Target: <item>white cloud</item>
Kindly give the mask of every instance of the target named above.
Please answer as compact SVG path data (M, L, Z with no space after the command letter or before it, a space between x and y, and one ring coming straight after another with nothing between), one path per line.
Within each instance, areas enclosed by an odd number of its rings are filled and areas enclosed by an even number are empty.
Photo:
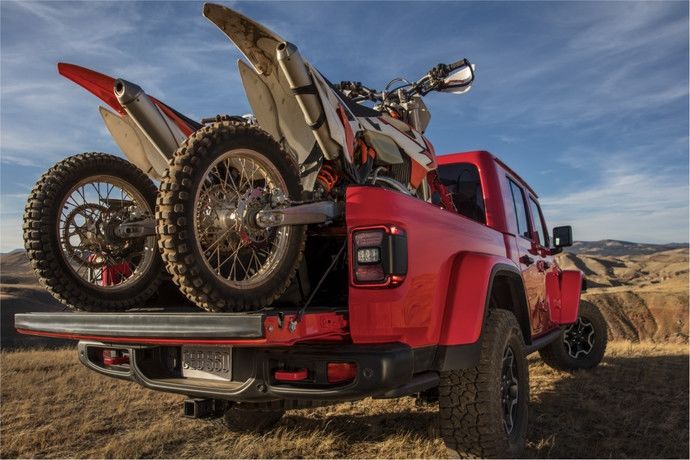
M688 196L690 192L687 179L665 173L660 173L653 168L649 168L634 164L610 164L606 165L606 161L590 163L589 167L600 170L600 179L584 184L580 190L573 188L542 196L540 200L547 217L554 225L573 224L576 240L596 240L605 235L609 238L636 241L653 242L688 241ZM569 174L578 175L578 170L572 167Z

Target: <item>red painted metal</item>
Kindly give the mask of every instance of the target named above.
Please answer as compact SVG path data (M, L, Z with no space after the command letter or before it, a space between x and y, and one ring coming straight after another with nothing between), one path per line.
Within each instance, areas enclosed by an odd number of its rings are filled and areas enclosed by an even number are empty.
M579 313L579 306L583 275L580 270L563 270L560 274L560 292L561 308L557 310L552 309L552 315L555 323L560 324L569 324L575 322Z
M349 308L350 334L354 343L373 343L402 342L414 347L435 345L439 343L445 314L450 279L457 256L463 252L470 251L491 254L505 254L505 246L502 233L454 213L441 211L436 206L402 194L378 188L361 186L348 188L346 202L346 217L349 235L349 254L352 254L352 232L357 229L381 226L394 226L406 232L408 244L408 273L400 285L394 288L378 289L356 285L351 281L349 289Z
M274 374L274 379L277 381L286 381L291 382L300 381L304 381L308 379L308 370L304 368L296 371L275 370Z
M472 252L465 252L457 255L453 264L453 269L449 280L445 308L446 313L443 322L442 329L438 343L442 345L470 344L476 342L480 335L483 321L486 303L489 293L490 278L493 268L499 264L516 267L513 261L503 256L483 254Z

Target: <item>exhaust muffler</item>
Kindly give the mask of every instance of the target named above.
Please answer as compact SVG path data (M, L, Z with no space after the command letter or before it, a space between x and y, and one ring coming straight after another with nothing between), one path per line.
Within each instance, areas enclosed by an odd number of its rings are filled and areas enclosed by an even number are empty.
M296 46L288 42L284 42L277 45L277 60L302 111L307 124L313 131L315 138L326 158L333 159L338 157L340 150L339 145L331 138L325 112L319 97L318 91L312 78L308 73L306 65Z
M127 113L166 161L171 157L185 137L178 127L164 116L159 109L139 86L122 79L116 79L114 86L114 94Z

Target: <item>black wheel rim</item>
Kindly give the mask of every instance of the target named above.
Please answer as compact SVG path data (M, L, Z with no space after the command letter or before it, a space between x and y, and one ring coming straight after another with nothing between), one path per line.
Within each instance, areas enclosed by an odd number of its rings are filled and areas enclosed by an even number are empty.
M595 333L593 325L588 319L579 317L578 320L566 329L564 335L563 340L565 348L569 356L575 359L580 359L589 355L593 351L595 340Z
M519 381L517 367L517 362L512 348L509 345L504 352L502 363L501 382L501 398L503 413L503 423L506 433L511 434L514 428L517 417L519 388Z

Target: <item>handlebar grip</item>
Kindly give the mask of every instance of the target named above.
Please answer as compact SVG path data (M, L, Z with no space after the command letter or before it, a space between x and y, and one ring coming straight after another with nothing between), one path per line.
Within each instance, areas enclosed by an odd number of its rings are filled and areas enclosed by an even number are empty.
M465 57L464 59L454 62L456 63L448 64L447 69L448 67L448 71L452 71L465 65L470 65L468 60Z

